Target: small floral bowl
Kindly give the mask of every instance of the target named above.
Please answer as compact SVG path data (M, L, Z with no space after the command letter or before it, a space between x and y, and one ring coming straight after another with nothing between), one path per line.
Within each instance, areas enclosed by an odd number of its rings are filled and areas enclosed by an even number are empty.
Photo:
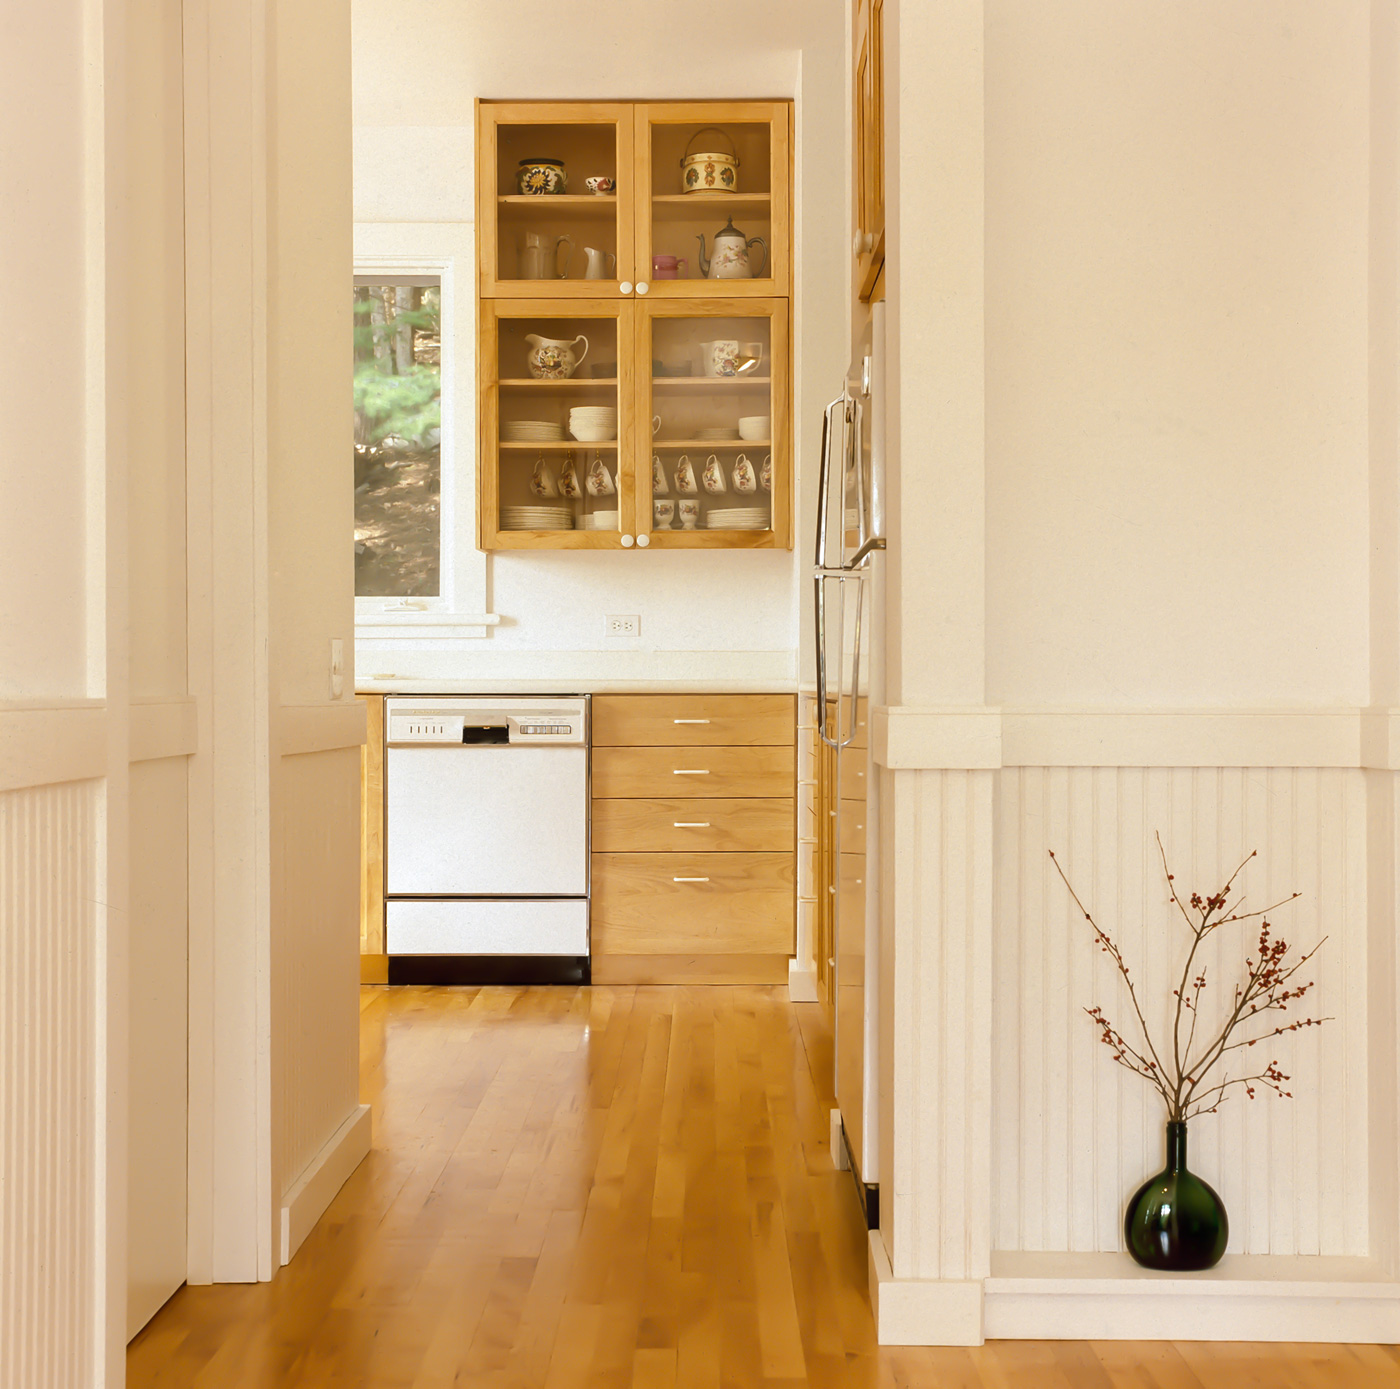
M614 181L610 176L589 176L585 181L586 187L595 195L605 195L611 193L615 186Z

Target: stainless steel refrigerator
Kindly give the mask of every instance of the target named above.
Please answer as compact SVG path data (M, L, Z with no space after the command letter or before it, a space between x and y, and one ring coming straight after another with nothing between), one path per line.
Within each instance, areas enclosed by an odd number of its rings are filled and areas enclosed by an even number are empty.
M878 1223L879 847L879 771L857 730L884 698L883 630L886 545L884 523L884 304L874 304L839 397L827 407L824 419L814 576L816 627L817 705L820 737L837 752L836 805L844 809L841 781L864 775L865 797L862 823L837 829L832 900L834 904L835 1086L844 1144L872 1227Z

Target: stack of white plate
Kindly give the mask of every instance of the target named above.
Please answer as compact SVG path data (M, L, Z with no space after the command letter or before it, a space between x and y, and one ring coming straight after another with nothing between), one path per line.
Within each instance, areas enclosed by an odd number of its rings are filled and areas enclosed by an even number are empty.
M562 441L565 437L562 425L554 422L534 420L510 420L501 422L501 439L507 442L551 442Z
M568 506L543 506L504 506L501 512L501 530L569 530L575 528L572 508Z
M736 440L740 437L738 428L734 426L722 426L718 427L707 427L697 429L695 436L697 439L711 441Z
M706 526L712 529L735 530L765 530L769 528L769 512L766 506L761 507L717 509L709 511L706 517Z
M617 423L618 413L616 407L590 406L581 406L570 409L569 431L575 439L586 442L611 441L617 437Z
M616 531L618 527L618 511L607 511L595 512L584 516L583 520L582 529L590 531Z

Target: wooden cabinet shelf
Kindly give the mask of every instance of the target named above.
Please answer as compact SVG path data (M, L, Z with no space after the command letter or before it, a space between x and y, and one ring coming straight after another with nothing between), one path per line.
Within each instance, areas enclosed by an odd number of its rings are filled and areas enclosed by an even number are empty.
M792 480L790 361L791 217L791 103L479 103L478 107L479 387L478 544L485 549L551 548L698 549L791 548ZM548 497L567 473L569 449L579 470L605 465L612 490L571 503L577 529L546 532L505 531L501 518L513 507L570 503ZM672 469L682 451L699 467L713 453L727 472L725 493L697 492L698 523L688 530L680 526L678 487L653 497L653 457ZM683 191L683 154L708 127L707 139L721 140L738 158L739 187L731 192ZM576 187L593 174L615 178L616 193L519 194L515 181L518 164L525 158L558 159ZM701 241L713 256L715 235L732 222L750 241L750 278L700 278ZM536 380L541 338L563 343L578 358L572 375ZM712 510L765 506L766 529L746 532L707 526ZM614 439L595 442L571 438L570 412L615 409L597 428L617 431ZM771 474L771 492L739 493L735 471L741 451L756 471ZM565 437L547 442L502 436L534 432L503 427L537 420L562 427ZM688 278L654 279L653 256L667 254L688 261ZM746 416L765 438L704 439L701 431L722 427L735 432ZM612 279L584 279L585 251L604 255ZM584 513L617 510L616 523L603 531L581 529ZM595 363L610 376L587 375Z

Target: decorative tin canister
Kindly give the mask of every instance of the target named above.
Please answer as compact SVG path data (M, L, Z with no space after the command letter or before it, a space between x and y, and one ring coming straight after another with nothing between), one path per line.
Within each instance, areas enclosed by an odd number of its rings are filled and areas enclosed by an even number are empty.
M714 127L706 127L696 133L689 142L681 162L683 193L732 193L737 191L737 176L739 161L733 140L724 131ZM692 148L700 138L710 132L720 135L729 146L729 153L709 151L692 152Z
M564 162L552 159L521 159L518 165L517 182L521 194L532 195L561 194L567 190L567 175Z

